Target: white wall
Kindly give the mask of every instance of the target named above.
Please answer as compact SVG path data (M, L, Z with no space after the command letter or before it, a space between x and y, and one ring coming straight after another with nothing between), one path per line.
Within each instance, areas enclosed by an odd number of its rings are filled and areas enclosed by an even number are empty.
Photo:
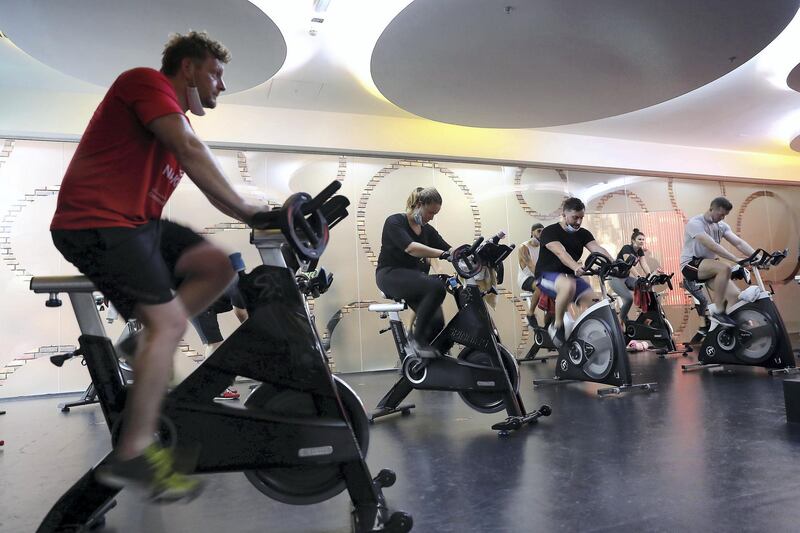
M343 153L400 154L430 158L448 158L513 163L532 163L572 167L595 167L641 173L654 172L674 175L702 175L720 177L793 181L800 179L800 157L731 151L522 130L497 130L461 127L424 120L224 104L224 97L219 107L201 118L193 117L192 122L201 137L212 143L230 143L236 145L263 145L277 148L311 150L319 149ZM0 136L68 139L75 140L80 136L100 98L96 95L52 92L44 95L26 91L5 91L0 104Z

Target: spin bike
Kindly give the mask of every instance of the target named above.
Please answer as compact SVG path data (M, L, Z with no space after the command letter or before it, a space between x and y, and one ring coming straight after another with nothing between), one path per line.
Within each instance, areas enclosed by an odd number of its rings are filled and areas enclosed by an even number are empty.
M264 264L243 275L239 282L250 316L205 362L165 397L157 436L165 447L195 451L195 473L242 472L259 491L280 502L303 505L325 501L347 489L352 503L352 527L355 532L408 532L412 526L411 516L400 511L389 514L382 490L395 482L395 473L383 469L373 480L365 461L369 440L369 424L364 408L355 392L331 373L318 334L308 314L292 270L287 268L280 247L287 242L296 255L305 260L318 259L327 245L330 228L347 216L348 199L333 195L342 184L334 182L315 198L305 193L292 194L280 209L258 214L252 223L251 241L258 249ZM52 300L61 292L68 293L82 333L78 341L97 392L114 444L118 439L127 390L114 348L105 331L92 298L93 284L83 276L32 278L32 291L49 294ZM93 467L54 504L37 530L41 533L101 525L119 490L96 482ZM239 375L261 382L240 409L213 401Z
M671 353L679 353L685 357L692 351L691 347L685 343L683 351L678 349L673 337L674 332L661 303L661 296L653 287L666 284L669 290L673 290L672 280L674 273L669 274L653 272L637 279L634 291L634 299L639 301L641 312L636 320L626 320L625 325L625 341L638 340L649 341L654 347L657 354L661 357Z
M535 326L527 325L531 330L532 336L532 344L525 356L516 360L519 362L529 362L534 361L545 362L549 359L557 358L557 354L551 353L558 351L547 330L554 318L553 312L549 309L545 311L544 324ZM529 306L535 306L539 303L531 301L533 293L527 292L523 292L519 295L528 302ZM537 355L542 349L550 353L538 357Z
M68 413L72 408L82 406L95 404L99 403L97 391L93 382L90 383L79 400L75 401L60 403L58 407L61 412ZM133 335L141 329L141 324L135 320L131 320L126 323L122 332L117 340L116 345ZM61 368L65 362L80 355L77 350L71 352L54 355L49 358L50 362L55 366ZM126 360L120 359L119 364L125 384L130 384L133 379L133 370ZM46 301L47 307L60 307L62 304L61 300L56 297ZM104 310L106 306L102 305L102 297L98 300L95 296L95 301L98 311ZM84 359L82 363L85 367L86 363ZM113 318L108 320L113 323Z
M401 363L401 377L381 400L370 416L370 421L394 413L408 414L415 404L400 404L413 389L457 392L465 403L474 410L484 413L495 413L505 409L509 417L491 427L506 436L510 431L520 429L525 423L535 423L539 417L551 415L551 409L547 404L530 413L526 412L519 390L519 370L514 356L502 345L498 333L484 300L484 295L496 289L492 288L485 293L479 287L476 279L486 268L495 270L501 283L502 261L511 253L513 246L499 244L500 237L496 236L487 242L481 236L471 245L464 245L452 251L451 261L456 271L466 281L463 285L455 275L446 279L447 290L454 297L458 312L430 344L444 355L434 358L420 358L409 341L406 329L399 315L407 306L404 301L385 295L397 302L392 304L371 304L368 310L380 313L381 318L389 318L389 327L380 332L391 331ZM455 344L463 346L457 357L445 355Z
M799 372L785 325L772 298L771 292L766 289L759 271L778 265L787 256L788 250L771 253L758 248L751 256L738 262L742 266L750 266L758 288L758 294L753 301L739 300L728 307L728 313L737 324L736 328L724 327L713 320L709 320L709 329L703 340L698 353L698 363L681 366L684 371L702 368L711 368L723 365L742 365L766 367L770 375L781 374L795 374Z
M658 388L656 383L633 384L632 381L625 339L617 316L605 287L605 280L612 276L622 278L627 276L632 264L621 260L611 261L604 255L594 252L587 257L584 268L586 275L594 275L599 277L602 298L582 313L573 324L565 325L566 342L559 350L554 379L533 380L534 386L576 381L587 381L611 385L611 387L598 389L597 394L603 396L628 392L636 390L654 391Z
M693 346L702 343L708 333L710 327L710 323L708 309L709 301L704 289L706 285L702 282L695 281L683 278L682 286L692 299L694 305L690 308L695 310L701 320L701 325L690 340L684 344L688 346Z

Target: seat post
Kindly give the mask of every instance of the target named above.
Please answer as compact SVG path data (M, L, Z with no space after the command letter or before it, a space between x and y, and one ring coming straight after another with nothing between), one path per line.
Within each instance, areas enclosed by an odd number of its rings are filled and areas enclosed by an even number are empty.
M253 230L251 238L251 242L256 246L262 259L263 264L269 266L274 266L284 268L288 268L285 260L280 246L285 242L285 238L279 231L271 230Z
M69 293L68 295L81 332L85 335L90 335L108 337L102 322L92 293L83 293Z

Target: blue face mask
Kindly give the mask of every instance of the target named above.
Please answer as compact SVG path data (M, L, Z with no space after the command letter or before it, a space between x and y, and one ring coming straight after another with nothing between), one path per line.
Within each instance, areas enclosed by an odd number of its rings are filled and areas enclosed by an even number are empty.
M412 217L415 223L421 226L425 225L425 222L423 222L422 213L421 214L421 209L417 209L413 211Z
M574 227L570 225L565 223L565 230L569 233L574 233L578 231L579 231L580 227Z

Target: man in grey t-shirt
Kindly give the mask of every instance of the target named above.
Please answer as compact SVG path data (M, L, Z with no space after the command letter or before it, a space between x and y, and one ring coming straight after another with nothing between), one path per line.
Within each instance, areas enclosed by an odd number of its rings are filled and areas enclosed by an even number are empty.
M736 323L725 312L727 304L737 301L740 291L731 280L731 273L743 268L737 264L733 267L717 259L720 257L736 263L740 259L720 245L722 238L726 240L742 253L748 256L755 251L748 243L733 233L729 225L722 221L732 209L732 203L724 197L718 197L711 201L709 211L691 218L687 223L684 233L684 243L680 260L682 273L685 279L692 281L703 281L711 293L714 304L708 307L712 318L724 326L735 327Z

